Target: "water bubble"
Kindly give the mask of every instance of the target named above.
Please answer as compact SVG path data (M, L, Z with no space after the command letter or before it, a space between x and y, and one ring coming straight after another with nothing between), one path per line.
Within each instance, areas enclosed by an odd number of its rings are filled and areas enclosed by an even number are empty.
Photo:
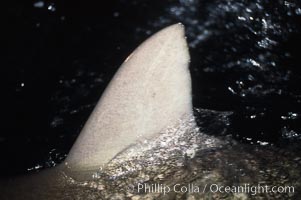
M257 67L261 67L259 63L253 59L248 59L247 61L252 64L252 65Z
M266 37L260 41L257 42L258 45L263 48L267 48L273 45L273 46L277 44L277 42L270 39L271 38Z
M120 14L119 12L115 12L114 11L113 16L117 18L118 16L119 18Z
M32 5L36 8L43 8L45 4L44 3L43 1L38 1L36 2Z
M266 20L264 19L262 19L262 24L264 32L265 31L268 29L268 25Z
M181 16L184 12L186 10L182 7L171 7L170 10L170 12L177 16Z
M282 133L282 137L286 139L296 139L301 137L301 135L295 131L294 130L290 130L288 127L284 126L281 131Z
M50 4L47 8L49 11L54 12L56 11L56 9L54 5L55 4Z
M295 12L297 15L301 15L301 8L297 8L296 10L295 8Z
M281 119L286 120L294 120L299 118L301 116L297 113L291 112L288 112L287 115L285 115L281 116Z
M258 144L262 146L265 146L269 144L268 142L261 141L257 141Z
M228 87L228 90L233 94L238 94L230 87Z
M241 16L238 16L238 19L242 21L246 21L246 18Z
M43 166L39 164L37 164L37 165L31 168L28 168L27 171L31 171L35 170L36 171L42 168Z
M246 11L250 13L253 11L249 8L246 8Z
M63 124L64 122L64 120L63 119L59 117L55 117L52 121L50 125L52 128L55 128Z
M256 115L251 115L250 117L251 119L255 119L256 117Z

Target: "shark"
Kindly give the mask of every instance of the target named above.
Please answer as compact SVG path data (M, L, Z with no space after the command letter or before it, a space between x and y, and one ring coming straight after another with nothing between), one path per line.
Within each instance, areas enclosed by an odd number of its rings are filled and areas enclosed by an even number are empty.
M202 133L196 122L192 101L192 93L191 78L189 68L190 57L183 24L174 24L163 29L149 38L134 50L126 59L118 70L102 95L64 162L55 167L32 174L0 181L0 200L31 199L59 200L84 199L92 200L101 199L216 199L297 199L301 194L301 155L297 152L270 146L259 146L242 144L228 136L210 136Z

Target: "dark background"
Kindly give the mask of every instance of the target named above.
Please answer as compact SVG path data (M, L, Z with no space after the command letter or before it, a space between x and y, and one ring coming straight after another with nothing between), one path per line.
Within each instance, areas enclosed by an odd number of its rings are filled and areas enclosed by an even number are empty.
M193 99L197 117L202 130L208 134L221 135L231 134L238 141L255 145L270 145L285 148L300 144L301 122L301 87L300 53L301 37L301 5L296 1L234 1L200 1L195 0L163 1L144 0L136 1L117 0L111 1L64 1L12 1L4 8L5 21L2 25L3 30L4 50L2 54L2 74L6 89L3 94L8 101L3 104L3 129L0 134L0 176L9 176L54 166L64 159L101 94L121 63L139 44L153 33L170 24L181 22L185 25L192 59L190 68L193 80Z

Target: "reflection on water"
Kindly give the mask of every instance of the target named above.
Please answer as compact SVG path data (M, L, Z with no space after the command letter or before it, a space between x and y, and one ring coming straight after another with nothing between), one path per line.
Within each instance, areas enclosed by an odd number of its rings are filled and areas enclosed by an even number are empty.
M183 22L186 26L188 38L192 56L192 76L196 80L194 84L195 94L195 106L220 111L233 111L232 121L230 126L232 134L240 140L253 143L259 141L283 145L288 139L282 136L283 127L289 127L289 131L293 131L300 135L300 126L296 125L301 122L296 118L283 120L288 113L294 111L296 116L300 115L300 88L298 84L300 80L300 73L298 69L298 63L293 62L297 52L293 48L301 44L300 39L296 41L296 37L300 32L300 3L296 1L275 1L271 2L260 0L252 2L242 0L238 1L213 1L207 2L197 0L181 1L168 5L165 9L165 14L149 22L151 28L169 24L176 20ZM291 42L296 42L295 46L289 46Z

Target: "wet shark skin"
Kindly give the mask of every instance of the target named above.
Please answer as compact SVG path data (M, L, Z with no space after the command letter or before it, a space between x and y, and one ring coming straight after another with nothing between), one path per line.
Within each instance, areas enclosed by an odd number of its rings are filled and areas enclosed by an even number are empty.
M127 58L113 78L100 99L71 150L66 161L70 169L76 171L84 171L97 169L101 166L109 161L117 154L124 149L140 140L146 139L163 130L168 126L172 126L176 124L178 119L184 116L192 113L191 92L191 82L190 73L188 68L189 58L188 48L186 43L183 25L179 24L175 24L164 29L155 34L143 43Z
M124 151L117 156L104 168L99 170L94 179L87 181L73 181L73 184L79 187L89 187L98 191L104 199L110 199L210 199L297 199L301 191L301 161L300 154L269 146L261 146L242 144L234 140L230 137L214 137L201 133L195 123L193 115L189 121L185 120L181 122L179 126L169 129L162 133L157 137L138 144ZM258 186L258 184L265 186L294 186L294 192L285 192L281 193L265 192L257 193L245 192L230 193L212 192L209 187L213 184L224 186L243 186L246 184L250 186ZM138 189L138 184L143 184L150 185L154 184L167 186L171 188L176 184L184 186L193 185L201 189L199 192L179 192L171 191L167 193L162 192L145 192Z

